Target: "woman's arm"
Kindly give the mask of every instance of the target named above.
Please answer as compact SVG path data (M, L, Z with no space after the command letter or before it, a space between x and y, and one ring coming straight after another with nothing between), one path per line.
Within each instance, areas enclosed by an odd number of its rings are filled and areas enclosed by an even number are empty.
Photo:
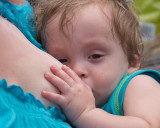
M48 105L53 105L53 103L49 102L42 97L41 95L41 91L44 90L52 90L52 91L57 93L58 91L57 89L52 87L52 86L48 81L44 79L44 73L48 71L50 72L49 67L54 64L58 66L59 66L63 65L54 58L48 54L40 50L28 41L26 37L12 24L4 18L0 17L0 79L6 78L5 79L7 80L8 84L8 85L17 84L15 85L20 85L24 90L24 92L30 92L32 93L45 104L46 107L50 106Z

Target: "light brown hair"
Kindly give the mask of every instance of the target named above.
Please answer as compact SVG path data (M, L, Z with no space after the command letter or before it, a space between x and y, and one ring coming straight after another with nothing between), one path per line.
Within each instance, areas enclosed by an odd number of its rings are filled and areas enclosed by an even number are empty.
M106 6L104 5L111 4L112 8L112 17L111 21L113 30L116 35L119 39L122 47L128 59L129 64L131 65L136 62L134 54L140 55L140 51L142 50L142 44L140 31L139 22L137 16L135 12L132 8L126 1L127 0L38 0L37 3L34 3L34 10L36 19L37 33L37 39L44 47L45 45L45 28L48 21L51 17L57 14L61 14L61 16L59 26L60 30L65 34L63 30L63 28L71 19L70 20L71 13L73 17L75 12L75 11L83 6L88 4L93 3L99 4L102 8ZM105 13L104 9L102 13Z

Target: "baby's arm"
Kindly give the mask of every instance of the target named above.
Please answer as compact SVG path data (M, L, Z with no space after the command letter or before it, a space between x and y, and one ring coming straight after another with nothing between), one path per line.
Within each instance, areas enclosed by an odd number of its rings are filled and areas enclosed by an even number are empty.
M78 77L76 73L74 73L71 69L64 65L63 64L62 68L56 67L58 66L53 66L52 65L51 70L53 73L54 74L48 73L45 74L45 78L54 86L59 90L60 94L58 94L50 92L43 91L42 94L43 96L56 104L63 111L67 118L71 123L76 122L76 121L82 114L95 108L95 102L94 97L90 88Z
M160 114L159 110L160 106L160 87L158 83L150 77L146 76L138 76L133 79L128 86L126 92L123 107L125 116L119 116L110 114L101 109L95 107L95 102L90 88L86 85L77 77L75 73L68 68L62 65L62 69L55 67L50 68L55 75L51 74L45 75L48 81L49 81L56 87L60 90L60 94L45 92L42 93L43 96L53 102L58 104L66 116L73 125L77 127L84 128L121 128L160 128ZM146 83L143 82L146 81Z

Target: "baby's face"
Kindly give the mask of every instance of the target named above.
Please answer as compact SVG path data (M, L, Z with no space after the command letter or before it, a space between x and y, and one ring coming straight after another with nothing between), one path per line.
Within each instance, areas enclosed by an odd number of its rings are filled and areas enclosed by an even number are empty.
M128 73L128 62L127 58L122 49L118 40L115 36L114 39L111 30L111 24L109 19L107 19L97 5L91 4L84 7L79 11L76 14L73 18L71 22L72 24L69 23L68 25L64 27L64 30L68 37L68 38L60 31L58 26L59 16L57 16L54 20L51 18L46 27L46 32L47 46L46 46L48 53L58 59L59 61L68 66L77 73L80 78L87 84L91 87L96 100L96 106L100 107L105 104L122 77ZM108 6L106 9L106 14L108 18L111 18L110 13L110 9Z

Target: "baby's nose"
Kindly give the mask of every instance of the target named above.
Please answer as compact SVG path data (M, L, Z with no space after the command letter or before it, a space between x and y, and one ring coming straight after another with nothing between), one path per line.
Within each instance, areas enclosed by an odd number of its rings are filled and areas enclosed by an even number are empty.
M87 71L85 67L85 65L83 65L79 64L81 65L76 65L72 66L72 70L81 78L85 78L89 76L88 75Z

